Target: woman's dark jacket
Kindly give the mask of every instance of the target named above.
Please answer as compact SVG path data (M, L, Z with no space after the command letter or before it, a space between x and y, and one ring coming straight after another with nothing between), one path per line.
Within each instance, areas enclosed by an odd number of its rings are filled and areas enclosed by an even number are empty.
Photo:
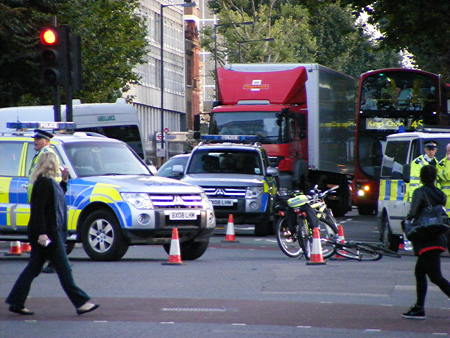
M64 194L67 190L67 183L62 181L58 184L54 179L41 176L34 182L31 195L30 208L30 219L28 225L28 235L30 243L36 244L40 234L46 234L52 242L56 243L58 236L65 242L67 227L67 212Z
M425 185L415 190L412 197L412 201L410 210L406 218L408 220L416 219L419 216L422 209L428 207L427 197L432 206L434 206L439 204L445 206L446 202L446 195L432 184L430 185ZM432 240L422 240L412 241L414 252L417 256L427 251L434 250L446 251L446 241L445 236L442 235Z

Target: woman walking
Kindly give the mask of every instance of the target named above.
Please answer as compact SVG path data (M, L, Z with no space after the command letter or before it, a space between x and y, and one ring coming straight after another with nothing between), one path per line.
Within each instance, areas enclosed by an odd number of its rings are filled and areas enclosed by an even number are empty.
M79 314L87 313L96 309L100 306L89 302L90 297L75 284L65 249L67 214L67 208L64 195L67 189L68 174L67 169L62 171L62 180L59 184L54 179L61 175L56 155L52 152L46 152L41 155L29 182L33 185L30 204L30 218L28 226L28 235L32 248L29 262L15 283L6 301L9 305L9 311L23 315L31 315L35 313L25 307L25 302L29 293L33 279L39 275L46 260L50 261L56 270L62 287Z
M416 304L408 311L402 315L404 318L413 319L426 319L424 307L427 290L427 276L435 284L450 298L450 284L442 275L441 271L440 254L446 250L446 243L445 234L432 239L424 239L412 241L414 253L418 257L415 268L416 286L416 291L417 297ZM420 169L420 178L423 186L415 190L412 197L412 202L410 211L406 217L406 221L410 221L418 217L422 209L428 206L428 199L433 206L438 204L445 205L446 197L442 191L435 187L434 183L437 175L437 171L435 167L431 165L426 165Z

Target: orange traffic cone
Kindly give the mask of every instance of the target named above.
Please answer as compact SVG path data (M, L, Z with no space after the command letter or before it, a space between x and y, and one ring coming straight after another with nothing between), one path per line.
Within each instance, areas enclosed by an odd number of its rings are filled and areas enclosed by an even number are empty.
M12 241L10 244L10 248L8 253L5 253L5 255L10 256L19 256L22 254L20 241Z
M338 234L338 242L342 244L346 243L345 242L344 230L343 226L339 224L338 226L337 224ZM346 258L338 253L342 250L337 250L336 254L335 254L334 258L339 259L344 259Z
M179 242L178 229L173 227L172 232L171 242L168 261L164 263L161 264L166 265L179 265L183 264L182 259L181 261L180 246Z
M326 264L326 263L323 258L322 251L320 236L320 232L319 227L314 227L313 232L313 237L312 248L309 261L307 261L307 264L310 265Z
M234 228L234 219L233 214L229 214L228 221L227 225L226 230L225 240L222 240L222 242L229 242L240 243L238 242L240 241L236 240Z
M22 242L21 245L21 250L23 253L27 253L31 252L31 247L30 243L26 242Z

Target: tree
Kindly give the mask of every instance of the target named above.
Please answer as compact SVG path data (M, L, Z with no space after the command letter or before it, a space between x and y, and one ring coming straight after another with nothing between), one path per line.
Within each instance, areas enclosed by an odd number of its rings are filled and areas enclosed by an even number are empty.
M25 104L51 104L50 88L43 86L41 79L38 40L38 32L41 27L49 24L49 18L58 12L58 24L69 24L73 31L81 35L82 47L83 90L79 93L75 93L77 98L81 98L82 102L97 102L112 101L128 89L129 84L138 81L139 77L133 70L136 65L143 62L146 52L146 28L144 20L138 11L139 0L117 1L64 0L59 1L41 0L32 1L0 0L0 75L0 106L11 106Z
M312 0L304 1L299 5L287 0L254 0L250 1L232 0L214 0L210 2L211 9L220 17L220 23L250 21L255 22L253 29L248 28L251 41L267 37L274 37L274 41L269 43L259 42L252 43L241 49L242 62L290 62L305 63L316 62L337 70L345 72L356 77L361 73L373 68L399 66L399 55L391 49L381 47L368 36L361 27L355 23L356 19L353 15L350 7L340 7L338 3L317 2ZM219 59L222 63L226 55L228 63L238 61L235 51L238 47L237 40L234 36L240 30L246 29L246 26L220 26L218 31L223 37L218 49ZM211 29L204 43L205 48L213 51ZM227 55L221 52L229 50Z
M436 1L418 0L402 1L380 0L376 1L370 0L343 0L343 4L349 4L358 12L367 12L369 15L369 22L377 26L384 35L381 39L383 44L396 49L405 49L412 53L415 61L420 68L436 73L442 73L448 81L450 78L450 18L448 13L450 13L450 1Z

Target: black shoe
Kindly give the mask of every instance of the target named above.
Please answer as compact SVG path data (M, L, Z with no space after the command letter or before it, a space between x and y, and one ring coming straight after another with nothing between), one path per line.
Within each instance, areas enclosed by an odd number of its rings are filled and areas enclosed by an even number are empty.
M84 305L76 310L77 314L80 315L90 312L91 312L97 309L101 305L96 304L92 304L92 306L87 308L83 308L84 306Z
M422 320L426 318L424 308L416 305L415 304L412 308L405 313L402 314L403 319L404 318L411 319L417 319Z
M15 313L23 315L33 315L34 313L34 312L24 307L9 306L9 311Z

